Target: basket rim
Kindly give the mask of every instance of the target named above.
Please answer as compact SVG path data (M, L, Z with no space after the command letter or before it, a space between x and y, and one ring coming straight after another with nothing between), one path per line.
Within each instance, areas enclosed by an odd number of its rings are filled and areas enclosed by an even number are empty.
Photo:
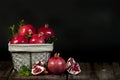
M8 46L38 46L43 45L44 46L45 45L50 46L48 45L53 45L55 43L51 43L41 44L12 44L8 43Z

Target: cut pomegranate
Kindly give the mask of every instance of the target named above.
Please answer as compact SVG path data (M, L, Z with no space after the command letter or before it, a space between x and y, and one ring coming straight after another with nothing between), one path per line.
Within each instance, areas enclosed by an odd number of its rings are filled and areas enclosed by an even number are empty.
M31 67L34 68L37 66L44 66L44 63L42 61L38 61Z
M44 63L42 61L38 61L37 60L36 65L44 66Z
M77 62L73 59L75 58L70 57L67 62L66 69L70 68L72 65L73 64L75 64Z
M67 62L66 69L68 72L69 73L75 75L79 74L81 72L80 65L73 59L75 58L70 57Z
M36 64L35 63L32 67L32 71L30 72L34 75L43 74L41 73L46 74L48 73L48 72L44 66L44 63L41 61L37 61Z
M33 67L31 72L33 75L37 75L42 73L45 69L43 66L40 66L36 65L35 67L34 65L34 69Z

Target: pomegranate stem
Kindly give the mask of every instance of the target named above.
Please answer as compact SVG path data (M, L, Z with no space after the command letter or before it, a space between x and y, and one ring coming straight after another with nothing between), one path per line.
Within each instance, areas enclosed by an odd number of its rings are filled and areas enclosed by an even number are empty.
M57 56L58 58L60 55L60 53L58 53Z
M48 28L49 26L49 24L45 24L45 28Z

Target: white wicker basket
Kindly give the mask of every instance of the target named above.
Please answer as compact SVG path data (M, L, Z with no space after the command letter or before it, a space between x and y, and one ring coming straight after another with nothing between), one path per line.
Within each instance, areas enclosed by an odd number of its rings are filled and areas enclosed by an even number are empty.
M40 61L44 61L42 62L46 63L50 57L51 53L53 50L53 43L51 44L10 44L9 42L8 47L8 49L11 53L14 66L14 70L15 69L18 71L22 65L30 66L30 67L34 64L36 63L34 62Z

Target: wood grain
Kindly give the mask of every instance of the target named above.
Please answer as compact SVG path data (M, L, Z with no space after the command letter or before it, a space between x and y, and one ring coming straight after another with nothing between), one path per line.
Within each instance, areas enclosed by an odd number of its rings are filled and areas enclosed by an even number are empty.
M32 76L24 77L26 76L20 76L14 71L13 67L12 62L2 61L4 62L0 62L0 80L120 80L120 66L119 62L105 63L106 62L102 63L98 63L96 62L90 63L89 62L87 63L82 62L78 64L80 64L81 72L80 74L76 75L67 74L67 73L60 75L54 75L50 74L46 75Z
M69 73L68 78L68 80L96 80L96 79L93 73L91 68L91 64L89 63L80 63L81 73L77 75L70 75Z
M114 74L113 70L110 64L106 63L95 63L94 66L95 73L98 79L99 80L116 80Z
M9 80L66 80L66 75L51 75L53 74L49 75L51 74L47 75L43 75L33 76L21 76L19 75L13 70L9 78Z
M113 70L116 80L120 80L120 64L119 66L118 62L113 62L112 65Z
M0 80L7 80L10 74L10 73L12 70L13 69L12 62L6 62L8 61L4 62L0 62Z

